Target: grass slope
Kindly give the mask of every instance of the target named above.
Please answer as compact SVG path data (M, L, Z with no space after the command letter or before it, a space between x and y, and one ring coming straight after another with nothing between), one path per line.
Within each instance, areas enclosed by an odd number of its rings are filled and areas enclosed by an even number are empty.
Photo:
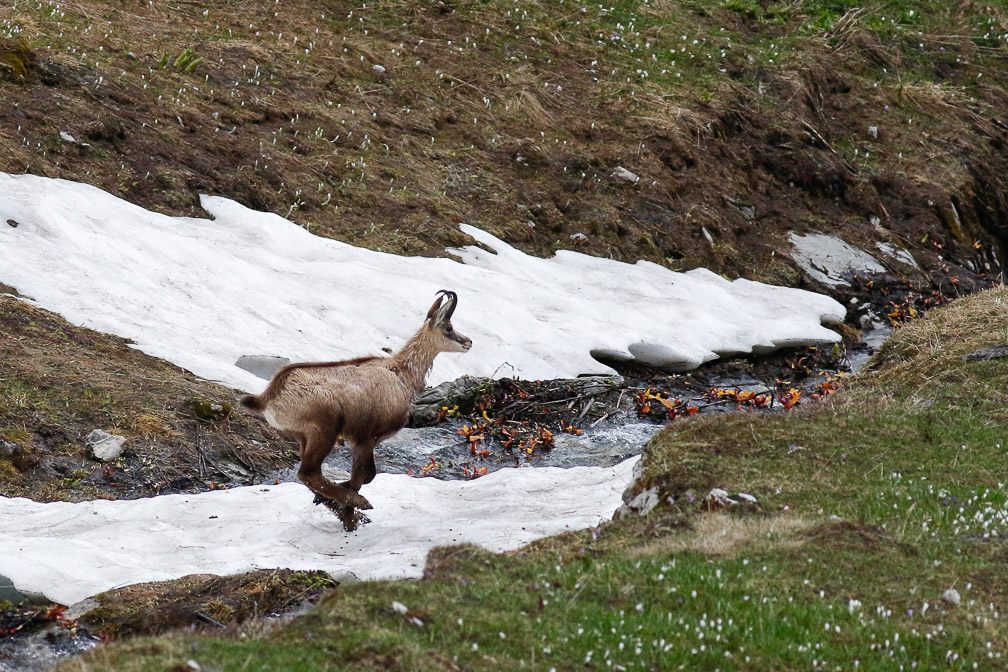
M1008 291L1002 288L960 300L898 330L873 363L874 370L849 379L845 389L822 402L787 412L678 419L647 447L639 489L657 487L663 503L645 518L620 519L599 528L545 540L508 555L493 555L472 547L439 548L431 554L424 580L339 586L316 609L285 626L269 628L255 622L216 636L176 633L104 647L62 666L61 670L183 670L190 660L214 670L672 669L749 670L823 670L1004 669L1008 635L1002 616L1008 597L1003 579L1008 559L1002 542L1008 527L1002 444L1008 359L965 363L963 354L1008 340ZM702 500L712 486L754 494L758 504L711 511Z
M221 194L288 217L322 235L390 252L435 255L466 241L454 223L467 220L534 254L567 247L628 260L646 258L678 269L704 265L724 274L797 285L801 275L788 258L787 230L833 229L871 250L879 240L910 248L927 270L963 281L997 267L991 252L1004 251L1008 200L1007 120L1008 6L1004 3L885 0L866 6L847 0L793 2L628 0L611 3L480 0L317 4L306 0L156 3L43 0L0 5L0 140L5 145L0 170L85 180L140 204L170 213L199 214L198 192ZM894 262L894 270L927 287L929 277ZM620 166L641 178L633 184L611 177Z

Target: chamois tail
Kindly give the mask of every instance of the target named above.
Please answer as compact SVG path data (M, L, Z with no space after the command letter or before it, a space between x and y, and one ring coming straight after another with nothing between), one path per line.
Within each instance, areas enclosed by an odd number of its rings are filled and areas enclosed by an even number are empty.
M246 395L240 401L241 405L253 411L262 412L266 405L261 396L257 395Z

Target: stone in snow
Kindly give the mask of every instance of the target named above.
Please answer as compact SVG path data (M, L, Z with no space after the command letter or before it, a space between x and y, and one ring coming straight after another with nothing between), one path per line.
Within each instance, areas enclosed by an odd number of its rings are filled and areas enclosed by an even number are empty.
M271 380L275 373L284 366L292 362L289 358L277 356L243 355L235 361L236 366L245 370L264 380Z
M120 456L123 451L123 445L126 440L125 437L108 433L100 429L95 429L87 436L86 443L87 450L95 458L102 461L110 461L115 459Z

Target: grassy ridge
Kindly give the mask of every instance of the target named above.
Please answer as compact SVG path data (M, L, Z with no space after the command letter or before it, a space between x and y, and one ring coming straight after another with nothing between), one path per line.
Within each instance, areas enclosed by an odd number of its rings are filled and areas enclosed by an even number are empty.
M61 668L67 670L161 670L193 660L208 668L225 670L406 669L719 669L723 670L814 669L1000 669L1008 652L1008 632L1001 614L1008 605L1002 537L1008 533L1002 441L1007 360L963 362L964 354L1008 339L1008 290L999 289L956 302L898 330L874 362L875 370L850 379L841 393L788 413L678 419L647 448L640 488L659 487L663 505L644 518L618 520L600 528L544 540L515 553L497 556L468 546L433 551L423 581L381 582L338 587L307 615L272 629L256 622L222 636L169 635L108 646ZM701 501L712 486L755 494L759 504L709 512ZM404 616L394 609L393 601L410 609Z

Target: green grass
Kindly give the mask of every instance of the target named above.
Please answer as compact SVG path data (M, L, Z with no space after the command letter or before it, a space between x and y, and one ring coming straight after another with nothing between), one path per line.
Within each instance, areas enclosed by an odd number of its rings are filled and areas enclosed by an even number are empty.
M871 365L875 370L847 380L845 390L787 413L704 416L675 422L648 446L639 488L657 487L663 504L645 518L621 519L595 529L543 540L512 554L495 555L467 546L432 551L423 581L346 584L329 593L315 610L271 631L254 622L222 636L173 634L106 647L62 669L156 670L193 660L219 670L428 669L544 670L587 669L821 670L1001 669L1008 649L1008 631L1001 616L1008 605L1004 538L1008 533L1008 492L1005 487L1003 429L1008 422L1005 360L963 363L963 353L1008 340L1008 290L1000 289L954 303L900 329ZM755 495L758 505L709 512L702 501L712 486ZM392 607L395 601L410 609L404 617Z

